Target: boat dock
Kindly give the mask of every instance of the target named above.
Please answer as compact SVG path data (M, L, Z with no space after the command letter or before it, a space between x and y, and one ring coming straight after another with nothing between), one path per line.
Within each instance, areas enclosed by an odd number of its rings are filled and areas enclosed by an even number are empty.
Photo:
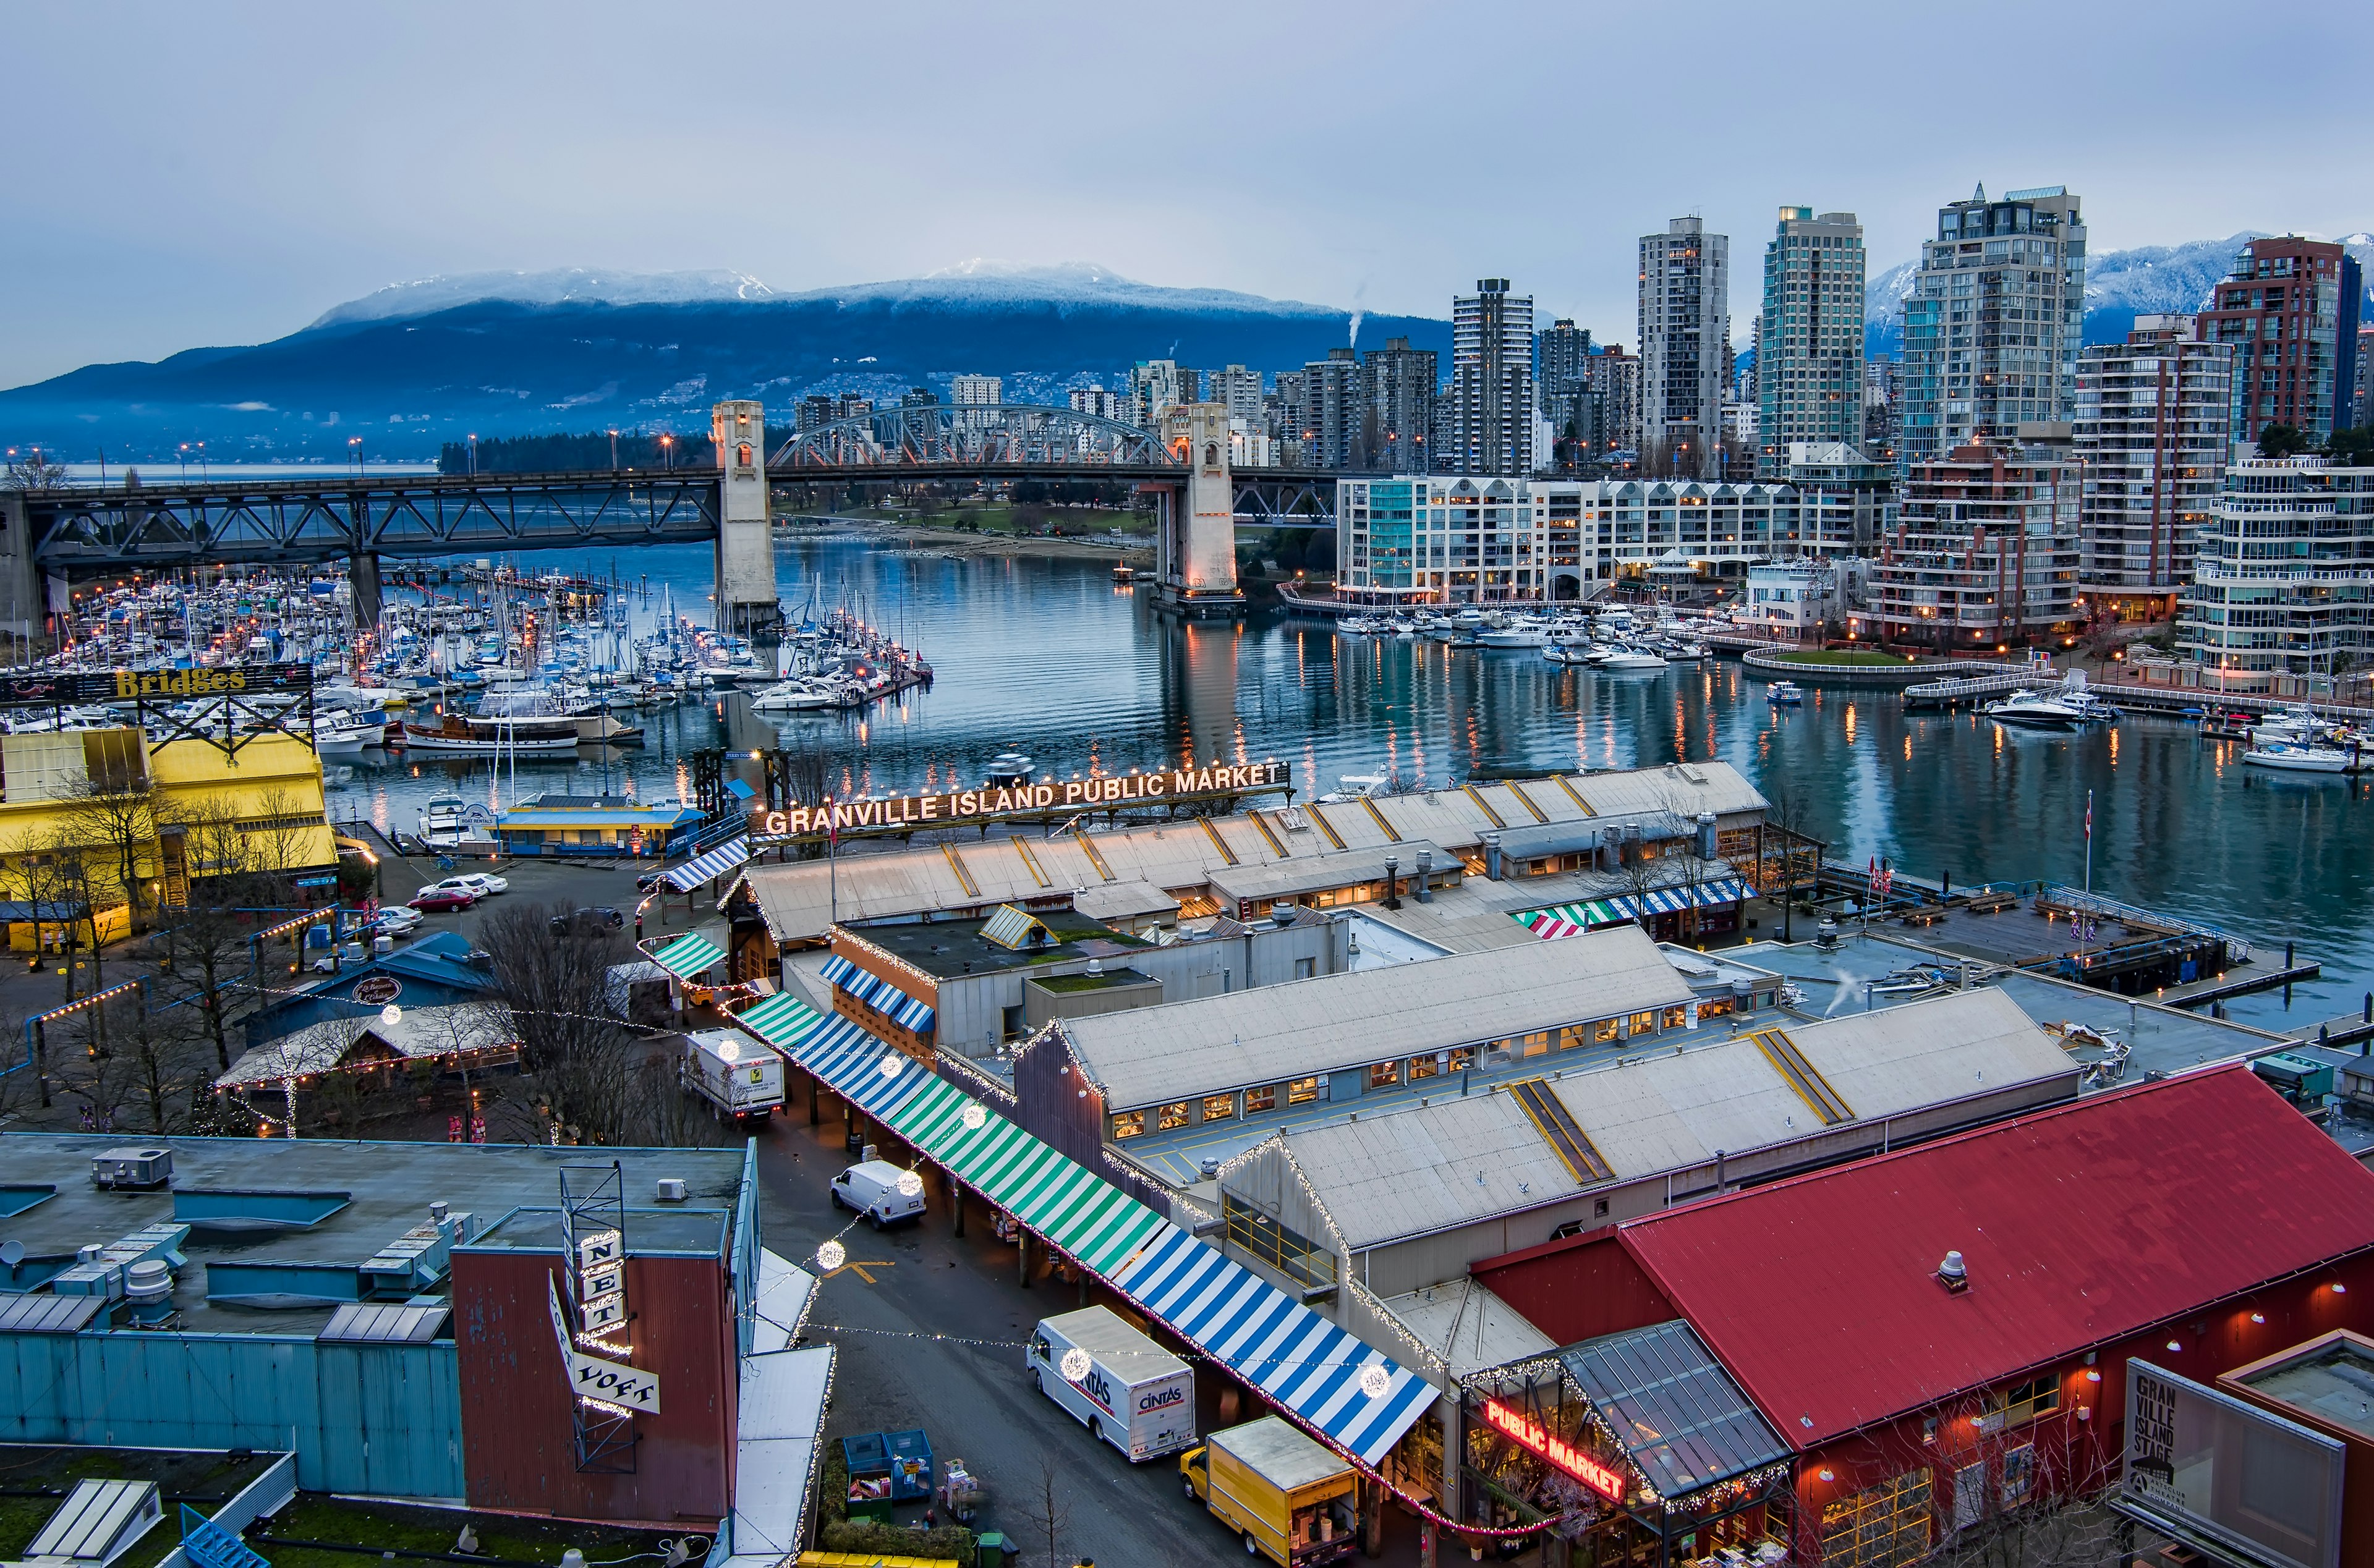
M2024 691L2057 687L2064 678L2063 673L2048 666L2040 669L2026 667L2010 673L1953 678L1907 686L1902 692L1905 708L1952 708Z

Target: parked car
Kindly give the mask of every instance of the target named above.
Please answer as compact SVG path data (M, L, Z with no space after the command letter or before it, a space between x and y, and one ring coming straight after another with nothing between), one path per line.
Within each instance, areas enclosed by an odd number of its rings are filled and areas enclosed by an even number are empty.
M507 889L507 883L500 879L488 876L482 873L458 873L444 878L424 889L452 889L469 893L474 899L484 899Z
M635 887L637 892L646 894L655 892L660 888L664 873L660 872L652 872L642 874L636 879Z
M625 925L625 917L617 907L580 907L568 916L554 916L549 922L549 930L554 936L566 936L573 930L619 930Z
M423 918L418 910L404 906L382 907L364 930L362 934L383 934L395 939L406 935L422 924Z
M472 907L476 901L475 895L465 888L439 885L426 888L408 902L408 907L423 913L440 913L459 911Z

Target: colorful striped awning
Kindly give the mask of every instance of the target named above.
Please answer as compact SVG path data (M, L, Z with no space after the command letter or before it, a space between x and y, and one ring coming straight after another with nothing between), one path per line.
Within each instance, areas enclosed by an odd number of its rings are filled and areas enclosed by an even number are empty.
M688 933L651 954L652 961L682 981L694 982L727 957L724 950L713 942L697 933Z
M1544 940L1558 940L1595 927L1637 919L1644 903L1650 914L1674 913L1690 907L1708 907L1732 904L1756 895L1754 888L1741 878L1716 878L1697 885L1652 889L1641 896L1619 895L1599 900L1515 912L1511 918Z
M667 886L677 892L688 892L746 862L750 857L748 840L746 837L734 839L708 850L684 864L666 872L664 879Z
M946 1168L1257 1387L1302 1422L1369 1465L1379 1464L1437 1398L1432 1386L994 1112L842 1018L826 1017L787 997L778 995L739 1015L740 1022Z
M891 982L861 968L845 956L833 955L820 967L820 976L855 1000L887 1016L900 1026L920 1033L931 1030L936 1015L933 1006L911 996Z

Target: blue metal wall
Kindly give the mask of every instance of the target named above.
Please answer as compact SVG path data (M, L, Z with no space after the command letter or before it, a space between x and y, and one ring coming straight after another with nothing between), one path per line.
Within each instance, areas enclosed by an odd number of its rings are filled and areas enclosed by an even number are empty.
M324 1343L296 1337L112 1331L70 1335L0 1334L0 1441L199 1448L295 1449L299 1486L307 1490L446 1498L464 1497L456 1352L452 1341L399 1345Z

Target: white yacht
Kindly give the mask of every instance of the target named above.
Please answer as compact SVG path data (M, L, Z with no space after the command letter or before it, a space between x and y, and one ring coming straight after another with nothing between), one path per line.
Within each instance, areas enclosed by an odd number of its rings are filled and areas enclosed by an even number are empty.
M2010 727L2063 731L2080 728L2088 721L2084 710L2053 693L2026 690L1986 705L1981 711L1995 722Z
M1529 617L1514 617L1498 626L1488 627L1477 633L1476 641L1480 648L1499 649L1539 649L1547 646L1549 640L1547 629L1543 623Z
M1662 655L1642 647L1620 648L1609 652L1601 662L1601 668L1612 671L1651 672L1668 668L1668 661Z
M1381 773L1366 775L1346 775L1338 777L1337 789L1318 797L1318 803L1344 803L1391 793L1393 782L1392 774Z
M2359 765L2356 752L2334 746L2274 741L2260 743L2245 752L2242 760L2248 765L2279 770L2321 774L2343 774L2356 770Z
M837 707L847 698L825 681L812 677L803 677L785 681L755 693L748 699L753 709L761 712L792 712L821 710Z
M418 826L421 838L432 848L452 848L461 843L468 829L467 806L459 796L432 797L418 813Z

